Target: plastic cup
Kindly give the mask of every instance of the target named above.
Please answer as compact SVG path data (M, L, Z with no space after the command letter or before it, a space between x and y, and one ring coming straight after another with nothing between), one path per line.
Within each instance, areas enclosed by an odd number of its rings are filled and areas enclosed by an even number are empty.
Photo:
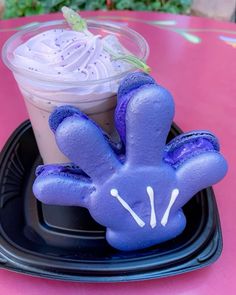
M133 67L119 74L105 79L85 81L70 80L47 76L40 76L40 74L21 68L14 64L14 60L13 51L20 45L39 33L52 29L68 28L68 24L63 20L40 23L26 28L13 35L5 44L2 51L3 60L7 67L12 71L24 99L40 153L44 163L61 163L69 161L59 150L56 144L54 136L48 125L48 119L52 111L57 107L63 105L72 105L77 107L100 125L110 136L115 137L115 131L113 119L114 110L116 105L116 94L120 80L129 72L135 70ZM88 28L91 32L102 36L111 35L115 35L123 46L132 54L144 60L148 58L149 50L147 42L139 33L125 26L119 26L113 23L87 20ZM111 89L108 91L96 92L96 88L101 87L103 85L103 89ZM91 88L95 89L91 94Z

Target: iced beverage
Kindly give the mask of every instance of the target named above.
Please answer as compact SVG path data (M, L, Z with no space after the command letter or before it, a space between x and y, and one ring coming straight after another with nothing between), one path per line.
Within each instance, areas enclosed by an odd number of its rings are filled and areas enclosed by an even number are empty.
M87 24L91 35L86 35L82 32L72 30L65 21L55 21L34 25L13 35L6 43L3 49L3 59L5 63L12 71L24 98L40 153L44 163L60 163L69 161L58 149L53 134L48 125L49 114L58 106L65 105L72 105L77 107L95 121L111 136L115 136L115 132L113 120L113 114L116 103L116 94L119 82L128 72L134 70L132 65L122 60L113 59L109 52L111 50L120 54L132 54L145 61L149 51L147 43L141 35L127 27L105 22L94 21L90 20Z

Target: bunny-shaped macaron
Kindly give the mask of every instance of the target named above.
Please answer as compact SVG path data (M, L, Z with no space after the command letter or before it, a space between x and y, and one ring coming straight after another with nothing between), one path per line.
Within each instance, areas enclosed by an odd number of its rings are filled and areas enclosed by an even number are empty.
M50 117L50 127L54 131L58 147L74 164L40 166L37 171L37 176L33 188L35 196L44 203L49 204L82 206L88 208L92 217L99 223L106 227L106 238L109 244L120 250L132 250L145 248L168 240L177 236L185 229L186 221L182 208L197 192L217 182L224 177L228 168L225 160L219 152L219 146L215 137L207 131L197 131L179 136L166 145L166 139L170 129L174 113L174 104L171 94L165 89L156 83L153 78L143 73L131 73L121 82L118 93L118 102L115 114L116 126L125 147L124 155L114 148L99 127L85 115L75 108L68 106L61 107L55 110Z

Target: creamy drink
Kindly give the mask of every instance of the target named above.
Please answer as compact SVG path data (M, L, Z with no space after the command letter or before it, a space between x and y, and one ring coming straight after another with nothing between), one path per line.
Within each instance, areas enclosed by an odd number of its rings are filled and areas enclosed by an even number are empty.
M113 114L116 103L116 93L119 82L128 72L134 70L133 64L119 57L132 54L145 61L148 55L148 46L144 38L131 29L104 22L92 21L87 22L88 29L79 31L74 30L64 21L54 21L33 26L17 33L8 40L3 49L3 58L6 64L12 71L25 100L26 105L40 152L44 163L60 163L68 161L57 148L53 134L48 125L49 114L58 106L65 105L72 105L77 107L95 121L111 136L115 136L113 120Z

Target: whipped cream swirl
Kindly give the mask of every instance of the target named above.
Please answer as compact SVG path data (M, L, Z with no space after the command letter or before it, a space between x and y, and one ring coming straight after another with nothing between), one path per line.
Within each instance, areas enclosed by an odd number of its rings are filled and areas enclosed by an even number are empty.
M53 29L38 34L16 48L14 52L14 64L19 68L36 73L42 77L49 76L57 80L80 81L98 80L116 75L129 69L130 65L125 62L112 60L111 56L104 48L104 42L117 53L121 54L127 52L114 35L109 35L103 38L99 35L87 35L82 32L75 31L68 29Z

